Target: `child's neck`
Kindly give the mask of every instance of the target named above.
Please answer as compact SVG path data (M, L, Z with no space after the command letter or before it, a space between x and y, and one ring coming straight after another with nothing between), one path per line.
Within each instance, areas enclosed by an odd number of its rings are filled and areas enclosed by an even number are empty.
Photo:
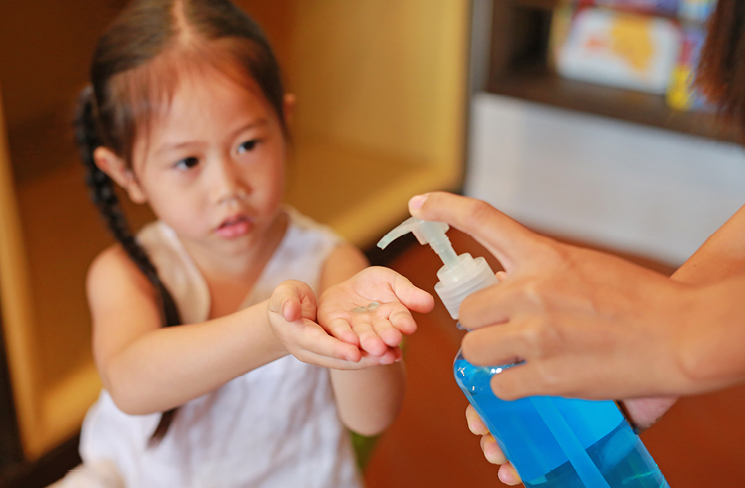
M204 278L209 290L211 304L209 318L217 318L238 311L250 293L264 268L282 240L288 226L289 218L286 213L281 212L263 238L258 241L256 246L249 248L242 252L231 255L205 246L184 244Z

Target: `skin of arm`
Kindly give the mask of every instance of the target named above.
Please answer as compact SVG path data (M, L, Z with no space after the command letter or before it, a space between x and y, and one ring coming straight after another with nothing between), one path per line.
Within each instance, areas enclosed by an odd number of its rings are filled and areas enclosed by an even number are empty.
M360 358L359 349L332 337L312 321L299 319L299 311L289 321L283 318L284 306L289 301L309 307L315 317L315 298L306 284L286 282L276 288L270 299L232 314L201 323L162 328L158 301L153 288L120 247L114 246L100 254L88 272L87 293L93 324L93 347L96 364L104 385L119 408L127 414L147 414L169 410L216 389L232 379L290 353L304 361L324 367L360 369L378 363L377 358L367 357Z
M675 402L677 394L708 390L742 381L745 376L745 363L742 359L741 345L745 339L745 308L739 304L745 288L745 281L742 277L745 272L745 208L741 208L732 218L707 240L703 246L672 275L671 281L693 285L681 288L676 310L674 300L671 307L663 307L663 318L672 332L676 326L683 332L676 337L673 332L667 339L679 348L677 353L667 357L678 358L667 368L675 374L677 369L688 385L668 396L633 398L623 402L630 419L643 429L654 423ZM512 485L519 483L520 479L472 407L468 407L466 415L471 432L482 436L481 446L487 459L493 463L502 465L498 475L504 483ZM554 254L571 260L586 258L591 262L597 257L580 249L564 248L551 240L529 239L522 243L530 247L535 244L538 251L553 247ZM467 203L459 209L482 214L482 218L493 219L492 209L481 203L452 201L447 204ZM589 270L599 275L629 276L622 270L613 270L612 261L600 262L605 265ZM492 240L492 250L502 255L512 268L518 267L515 256ZM441 195L435 195L435 210L425 211L424 218L453 222L445 218L436 218L437 207L444 208L443 202L437 202ZM565 266L562 271L586 271L579 266ZM512 224L497 216L497 220L506 226L505 232L509 232ZM413 214L421 208L421 200L414 205ZM524 229L512 227L513 231L524 234ZM636 306L642 306L649 302L640 299ZM471 226L476 229L485 222ZM664 389L659 387L659 393L664 393ZM455 220L464 221L461 216ZM451 197L444 195L446 201Z
M519 357L527 362L492 378L492 387L499 398L513 399L536 394L552 394L590 399L671 396L706 392L733 384L745 378L745 355L740 354L745 328L745 304L741 298L745 290L745 277L732 277L712 284L696 285L675 281L611 255L560 243L530 231L484 202L445 193L432 193L418 205L409 206L413 215L424 219L445 221L475 237L504 265L507 274L500 284L470 295L461 305L461 323L471 330L463 340L463 355L475 364L503 364ZM740 214L735 221L726 226L729 232L737 233ZM722 242L719 235L704 247L714 248L714 242ZM712 252L707 250L700 253L692 264ZM732 262L737 261L737 250L731 249Z
M733 279L745 273L745 207L742 208L718 230L671 276L672 280L695 285L705 285ZM514 469L508 462L492 435L471 406L466 410L466 417L469 428L473 433L482 436L481 446L487 460L494 464L500 464L499 478L506 484L513 485L520 483L520 478ZM631 421L642 431L657 422L677 400L677 396L630 399L622 402Z
M340 418L347 428L362 435L375 435L387 428L397 416L402 406L406 382L403 361L398 361L391 364L374 366L356 371L330 370L330 376ZM337 248L330 257L323 271L320 290L324 291L331 286L346 280L367 267L367 260L357 248L345 244Z

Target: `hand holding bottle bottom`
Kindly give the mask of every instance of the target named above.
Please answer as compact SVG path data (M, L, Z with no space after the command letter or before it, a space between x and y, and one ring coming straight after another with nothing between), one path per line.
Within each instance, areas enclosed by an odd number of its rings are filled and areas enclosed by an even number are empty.
M496 465L500 465L498 475L501 482L510 486L519 484L521 481L517 472L507 459L493 436L476 411L470 403L466 409L466 418L469 430L474 434L481 436L481 448L487 461Z
M469 430L474 434L481 436L480 444L486 460L493 464L500 465L499 478L506 485L517 485L522 481L519 475L500 448L496 440L472 405L468 405L465 413ZM676 398L660 397L658 398L645 398L626 400L620 403L628 417L627 419L640 430L644 430L656 422L675 402Z

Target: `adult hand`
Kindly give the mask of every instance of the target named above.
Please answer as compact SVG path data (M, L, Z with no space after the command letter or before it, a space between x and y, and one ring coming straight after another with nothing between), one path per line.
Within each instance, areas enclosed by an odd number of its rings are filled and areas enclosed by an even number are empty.
M710 386L695 383L684 353L696 347L692 331L701 319L695 287L671 281L666 277L608 254L564 244L532 232L484 202L450 194L438 192L412 198L410 202L411 215L426 220L443 221L472 236L500 261L505 270L499 284L476 292L464 300L460 309L460 322L470 330L462 342L465 358L477 365L507 364L521 358L526 363L494 376L491 385L496 395L506 400L533 395L556 395L594 399L671 396L703 390Z

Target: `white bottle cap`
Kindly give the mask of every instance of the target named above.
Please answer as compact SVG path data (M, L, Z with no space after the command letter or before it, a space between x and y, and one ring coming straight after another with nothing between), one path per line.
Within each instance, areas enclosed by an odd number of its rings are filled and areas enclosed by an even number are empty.
M452 318L457 319L459 315L459 308L462 301L465 297L478 290L494 284L498 282L495 275L484 258L480 257L475 259L468 253L457 255L452 248L450 241L445 233L449 228L446 223L426 221L412 217L398 226L381 239L377 244L382 250L395 239L409 232L413 233L421 244L429 244L442 260L444 264L438 271L437 275L440 281L435 285L435 290L446 307Z

